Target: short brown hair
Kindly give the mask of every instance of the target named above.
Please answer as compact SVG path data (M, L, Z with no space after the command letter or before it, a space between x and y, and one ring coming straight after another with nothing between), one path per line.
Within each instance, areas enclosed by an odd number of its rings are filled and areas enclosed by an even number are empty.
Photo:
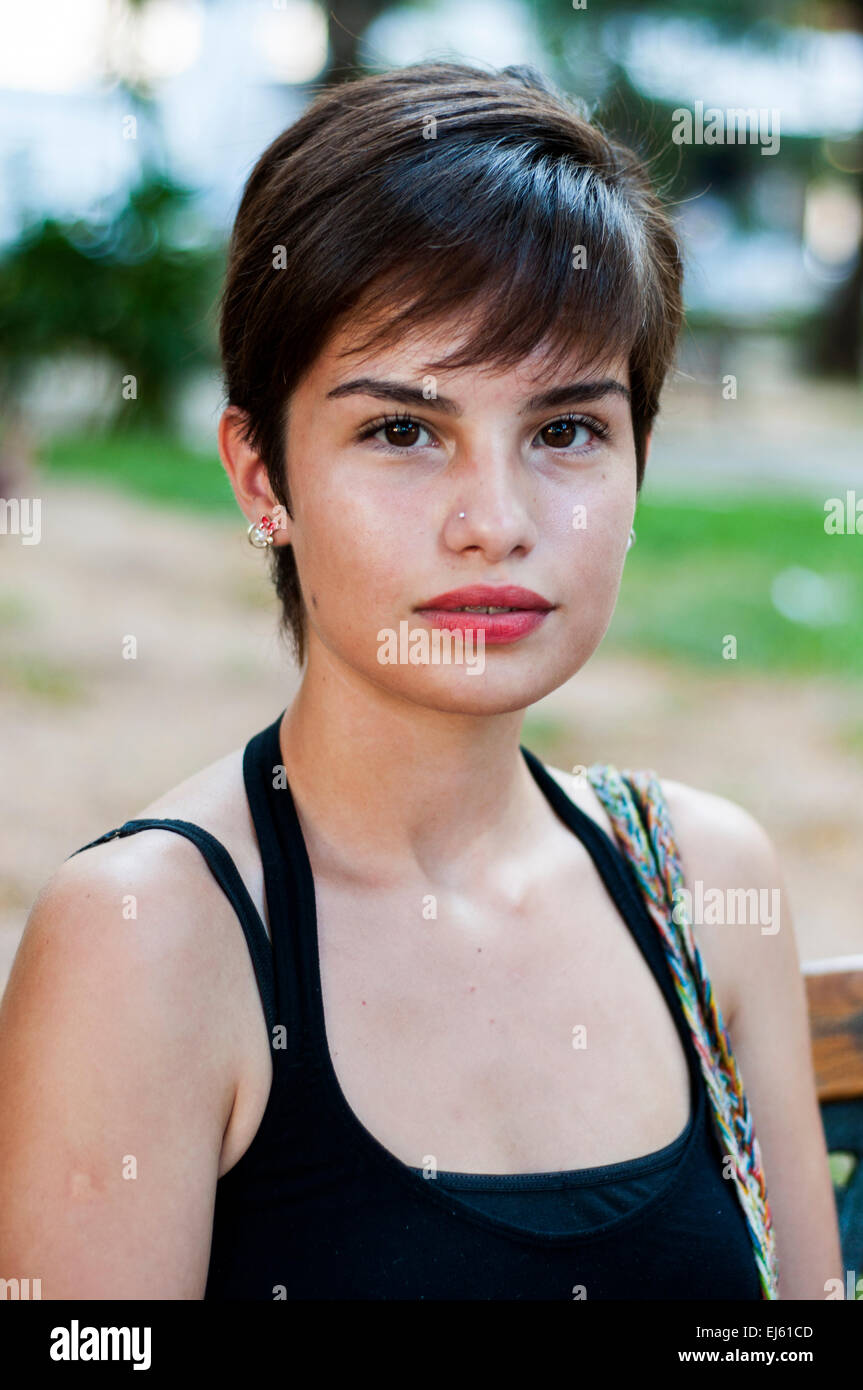
M495 72L456 62L425 62L326 88L260 156L246 184L233 229L221 309L220 342L228 402L245 412L245 438L265 462L273 493L291 515L286 466L286 425L291 391L346 315L360 309L375 326L361 348L394 338L400 330L476 309L476 330L460 351L428 366L514 365L546 340L552 360L562 362L579 344L597 364L628 353L638 492L643 482L645 447L682 320L682 251L677 237L642 158L593 123L579 103L559 92L534 68L513 66ZM306 616L293 549L284 545L271 550L272 575L282 607L281 626L302 665L306 647ZM574 270L574 248L583 248L583 269Z

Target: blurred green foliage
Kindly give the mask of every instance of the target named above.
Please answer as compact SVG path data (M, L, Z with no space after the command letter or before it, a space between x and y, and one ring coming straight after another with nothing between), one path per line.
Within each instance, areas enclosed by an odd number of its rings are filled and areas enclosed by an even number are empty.
M184 245L184 224L194 192L167 176L149 171L121 204L105 217L64 222L48 217L25 229L0 262L0 404L11 405L30 367L44 357L69 349L104 352L117 363L117 410L125 428L151 429L169 424L175 394L189 368L214 365L217 360L214 310L224 266L224 248L210 244ZM138 394L134 400L121 398L122 377L135 376Z

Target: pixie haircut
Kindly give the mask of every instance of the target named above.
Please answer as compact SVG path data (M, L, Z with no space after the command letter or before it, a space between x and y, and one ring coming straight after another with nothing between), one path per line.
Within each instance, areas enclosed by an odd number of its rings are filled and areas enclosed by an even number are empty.
M644 478L645 446L682 322L682 254L678 239L641 158L589 120L580 103L560 93L533 67L513 66L492 72L457 62L425 62L362 78L320 91L299 119L267 146L248 178L233 227L221 306L220 345L228 404L243 411L243 437L264 462L275 498L292 514L288 485L286 435L291 392L349 314L371 331L351 352L366 352L420 326L453 319L476 328L457 350L427 367L514 366L541 344L552 372L575 353L598 368L616 358L628 358L638 494ZM272 577L282 609L280 626L302 665L307 647L306 612L292 546L271 549Z

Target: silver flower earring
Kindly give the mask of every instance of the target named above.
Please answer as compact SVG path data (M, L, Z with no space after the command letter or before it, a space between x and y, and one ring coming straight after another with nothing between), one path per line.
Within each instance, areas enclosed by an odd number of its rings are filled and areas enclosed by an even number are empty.
M274 545L274 535L277 530L286 529L286 518L289 514L283 504L278 503L272 506L272 516L265 513L257 523L253 522L248 528L247 533L250 544L257 548L265 548Z
M276 522L266 514L261 517L259 522L253 523L248 527L247 534L250 544L257 548L265 548L273 545L273 535L277 527Z

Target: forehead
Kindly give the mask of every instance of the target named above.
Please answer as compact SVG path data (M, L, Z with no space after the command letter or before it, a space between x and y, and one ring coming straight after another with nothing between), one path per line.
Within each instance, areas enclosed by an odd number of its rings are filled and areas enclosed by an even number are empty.
M456 352L467 342L474 325L463 314L410 330L399 329L398 338L386 338L372 346L362 346L382 321L352 314L335 328L307 374L308 385L325 392L340 382L361 374L420 380L429 375L448 383L454 392L459 381L477 383L480 379L508 384L514 392L527 393L530 389L563 381L611 376L630 388L628 353L607 354L601 358L588 352L573 333L571 350L563 351L546 340L514 363L478 362L452 368L435 364Z

